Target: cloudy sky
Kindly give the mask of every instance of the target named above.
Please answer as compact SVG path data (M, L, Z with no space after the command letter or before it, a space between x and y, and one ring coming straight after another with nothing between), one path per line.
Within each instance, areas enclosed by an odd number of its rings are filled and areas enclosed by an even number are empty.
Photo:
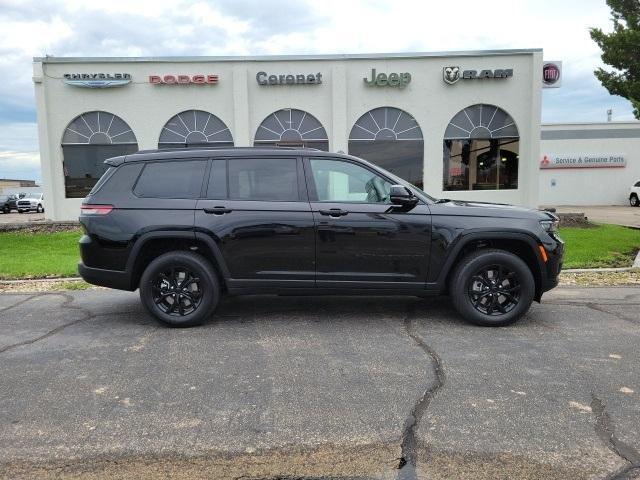
M0 178L41 178L37 142L36 116L32 80L32 57L48 54L58 56L254 55L269 54L352 53L463 50L515 48L543 48L546 60L563 60L563 87L543 91L543 122L606 121L606 109L613 108L613 120L632 120L632 108L626 100L610 96L591 73L601 63L598 48L589 38L588 27L596 26L610 30L610 13L604 0L451 0L446 2L421 0L229 0L207 1L170 0L107 0L100 2L81 0L0 0L0 170Z

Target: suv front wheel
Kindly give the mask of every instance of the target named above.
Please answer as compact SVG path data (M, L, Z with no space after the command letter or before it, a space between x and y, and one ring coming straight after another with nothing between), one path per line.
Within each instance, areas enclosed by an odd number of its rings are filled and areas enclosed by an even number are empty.
M184 251L176 251L164 254L153 260L146 268L140 281L140 295L142 302L149 312L163 323L172 326L182 327L198 325L204 323L213 312L220 300L220 285L211 265L205 258L198 254Z
M529 267L516 255L502 250L486 249L472 253L461 260L451 278L449 291L455 308L468 322L484 326L506 326L516 321L527 312L533 300L535 289L535 282Z

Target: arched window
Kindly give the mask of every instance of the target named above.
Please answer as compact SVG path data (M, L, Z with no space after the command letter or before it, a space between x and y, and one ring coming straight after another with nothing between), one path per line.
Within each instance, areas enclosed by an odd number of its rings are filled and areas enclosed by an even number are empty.
M273 113L263 120L256 132L254 142L254 146L268 145L281 146L289 146L315 148L326 151L328 151L328 140L326 132L321 123L312 115L304 111L295 109L283 109Z
M65 193L67 198L84 198L107 169L103 162L109 158L136 152L138 148L136 137L127 123L116 115L102 111L92 111L80 115L70 122L65 131L62 140L63 160L65 184Z
M421 188L423 184L424 154L424 144L421 128L410 114L402 110L391 107L381 107L369 111L358 119L351 130L348 143L349 154L363 158L391 172Z
M517 127L513 119L508 113L496 106L483 104L478 104L465 108L454 116L446 128L443 145L443 190L485 190L518 189L519 134Z
M159 148L175 148L207 145L225 147L234 145L232 136L228 127L216 116L208 112L197 110L189 110L180 113L171 118L162 129L159 140Z

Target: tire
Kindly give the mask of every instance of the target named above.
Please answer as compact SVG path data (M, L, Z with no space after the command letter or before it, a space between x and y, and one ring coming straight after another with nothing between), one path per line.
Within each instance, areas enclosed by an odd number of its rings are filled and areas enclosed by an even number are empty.
M146 309L163 324L174 327L188 327L202 324L208 319L217 306L220 298L220 284L212 266L203 256L192 252L180 251L174 251L162 255L153 260L146 268L141 278L139 287L141 300ZM184 285L188 280L189 284Z
M531 271L524 261L510 252L494 249L484 249L472 253L462 259L456 267L450 280L449 291L455 308L466 321L481 326L504 326L514 323L528 311L535 293L535 281Z
M43 213L44 211L44 210L41 204L39 204L36 209L36 212L39 213Z
M636 193L632 194L629 199L630 205L636 207L640 206L640 201Z

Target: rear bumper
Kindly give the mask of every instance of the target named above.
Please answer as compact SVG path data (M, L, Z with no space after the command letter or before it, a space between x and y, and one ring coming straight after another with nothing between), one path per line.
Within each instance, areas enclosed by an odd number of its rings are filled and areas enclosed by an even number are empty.
M94 285L123 290L132 291L136 289L131 287L131 277L128 273L124 271L110 270L88 267L82 262L78 262L78 270L80 275L85 281Z

